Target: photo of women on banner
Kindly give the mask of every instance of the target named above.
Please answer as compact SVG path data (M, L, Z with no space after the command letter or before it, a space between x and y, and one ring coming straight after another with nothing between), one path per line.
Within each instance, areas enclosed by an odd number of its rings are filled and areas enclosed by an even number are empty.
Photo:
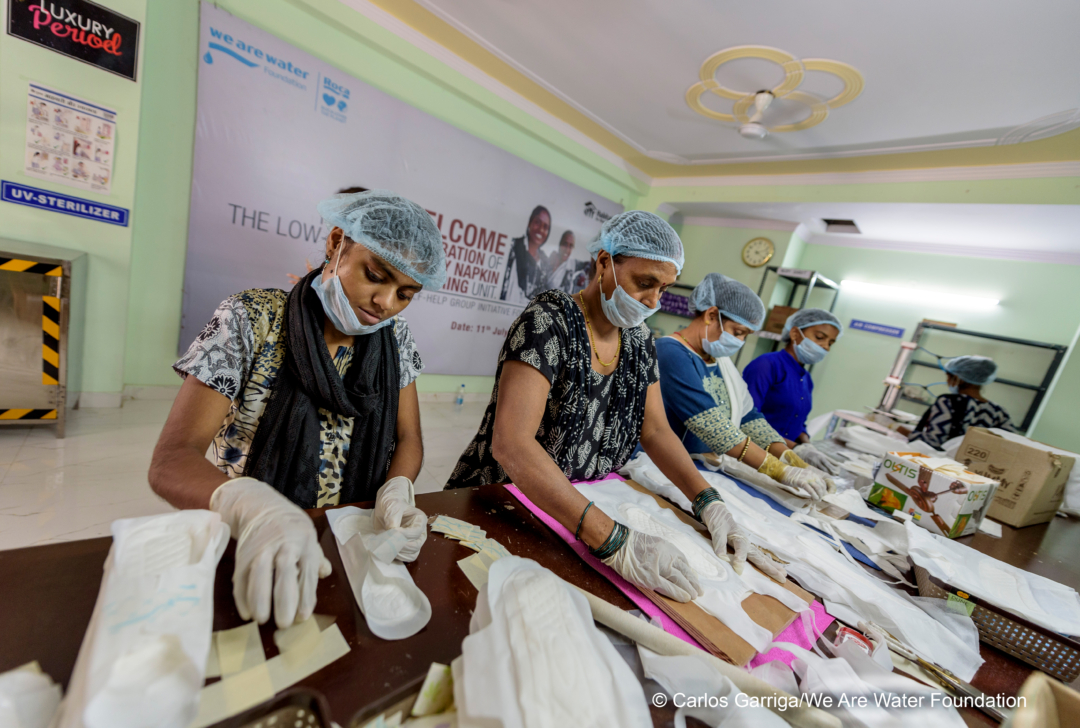
M503 280L500 300L515 304L525 305L536 295L546 289L547 266L545 256L540 250L549 237L551 226L551 214L545 206L537 205L531 213L525 235L513 239Z

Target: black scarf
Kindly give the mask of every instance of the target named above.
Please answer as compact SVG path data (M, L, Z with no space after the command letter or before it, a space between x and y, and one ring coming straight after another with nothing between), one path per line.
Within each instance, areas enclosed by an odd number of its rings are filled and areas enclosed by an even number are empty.
M316 508L319 486L318 479L322 450L318 409L353 418L353 430L342 480L339 504L372 500L385 479L394 448L399 394L399 371L398 352L391 324L371 334L354 337L353 359L343 379L339 375L330 356L323 333L325 315L320 300L310 284L312 279L323 272L321 267L302 278L289 293L284 310L285 353L271 396L257 427L247 459L245 474L270 484L302 508Z

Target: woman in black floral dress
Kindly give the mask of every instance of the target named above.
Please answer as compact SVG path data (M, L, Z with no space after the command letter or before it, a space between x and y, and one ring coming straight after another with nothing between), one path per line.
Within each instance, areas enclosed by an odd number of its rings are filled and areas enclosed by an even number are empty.
M627 579L684 602L701 594L694 573L677 548L660 539L627 529L590 504L569 482L599 479L622 467L639 443L663 473L687 494L712 531L714 546L724 559L729 541L734 548L736 569L749 557L782 580L784 573L749 543L711 487L702 478L667 421L661 397L655 348L644 318L658 310L660 294L675 280L683 264L682 244L674 230L655 214L633 211L609 219L590 248L597 270L587 288L573 296L554 289L536 296L511 327L501 351L492 396L476 436L461 455L446 489L512 481L534 502L586 543L592 551Z

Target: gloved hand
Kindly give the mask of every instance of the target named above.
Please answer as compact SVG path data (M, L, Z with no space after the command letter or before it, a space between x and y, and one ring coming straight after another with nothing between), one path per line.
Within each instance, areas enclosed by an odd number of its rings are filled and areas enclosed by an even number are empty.
M735 553L730 562L737 574L742 574L747 559L767 576L781 583L786 581L786 571L782 565L774 561L759 548L750 542L745 532L738 526L730 512L722 502L711 502L701 510L701 519L710 531L714 551L721 559L728 560L727 547L729 542Z
M841 471L840 464L817 449L807 442L796 446L794 450L803 460L811 466L819 469L829 475L834 476L839 475Z
M397 559L404 562L410 562L416 559L427 536L427 518L424 512L415 507L413 482L404 476L398 476L385 482L377 492L373 517L376 526L382 531L398 528L407 536L408 542L398 554Z
M803 460L794 450L790 449L783 451L779 459L781 462L793 467L802 468L808 467L808 463Z
M210 500L210 509L220 514L237 541L233 582L234 599L241 617L246 620L254 619L261 625L269 620L272 595L276 626L284 628L310 617L315 609L317 580L331 574L331 565L322 552L313 523L307 514L270 485L249 477L228 480L215 490Z
M629 533L623 546L603 562L633 584L651 589L680 602L690 601L703 595L696 574L682 553L669 541L628 528Z
M830 492L835 492L835 485L830 489L828 479L816 471L808 468L788 467L783 473L779 482L806 492L812 501L819 501Z

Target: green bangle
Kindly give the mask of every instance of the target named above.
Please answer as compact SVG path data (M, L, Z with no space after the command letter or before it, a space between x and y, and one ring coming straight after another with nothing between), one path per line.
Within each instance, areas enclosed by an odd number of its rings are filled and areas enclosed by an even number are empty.
M590 549L591 554L602 561L608 558L618 551L625 543L628 537L629 529L625 526L615 521L614 527L605 542L598 548L594 550Z
M580 532L582 528L585 516L590 508L594 505L594 501L590 501L585 508L582 514L578 525L574 535L575 539L580 540Z
M696 518L701 519L701 513L709 503L717 502L723 503L723 499L715 488L710 487L700 492L695 498L692 505L692 510Z

